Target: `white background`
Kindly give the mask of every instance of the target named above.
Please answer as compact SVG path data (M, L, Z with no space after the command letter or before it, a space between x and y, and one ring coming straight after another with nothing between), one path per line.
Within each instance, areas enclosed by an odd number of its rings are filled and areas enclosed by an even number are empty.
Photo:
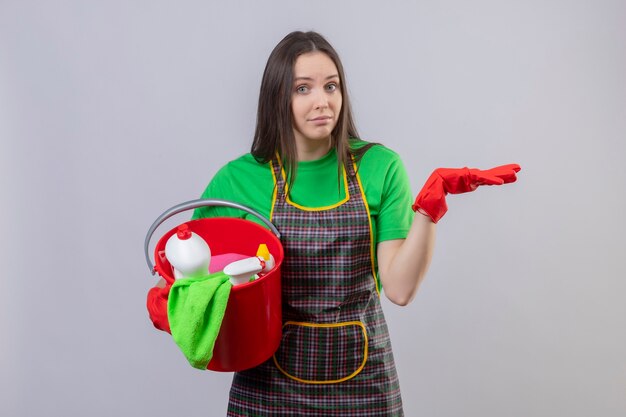
M444 1L118 1L0 1L0 257L0 415L5 416L224 416L231 375L192 369L167 334L155 331L146 315L145 294L155 282L144 260L143 239L153 220L170 206L198 197L218 167L250 149L262 70L272 47L290 31L315 29L327 37L342 57L362 138L383 143L402 154L416 194L431 171L438 166L484 168L517 161L522 167L518 183L448 198L450 210L440 223L433 266L415 301L404 309L385 302L407 416L617 417L626 415L626 279L625 254L626 168L626 3L620 0Z

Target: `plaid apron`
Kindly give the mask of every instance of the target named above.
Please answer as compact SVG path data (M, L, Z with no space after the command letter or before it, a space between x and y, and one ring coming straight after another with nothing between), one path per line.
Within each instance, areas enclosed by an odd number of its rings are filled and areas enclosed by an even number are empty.
M272 162L271 166L276 186L271 220L281 233L285 256L282 266L283 334L280 347L273 358L255 368L234 374L227 416L403 416L402 401L387 327L380 303L372 254L374 249L368 208L353 163L343 173L347 198L332 206L312 209L293 204L286 195L285 176L278 163Z

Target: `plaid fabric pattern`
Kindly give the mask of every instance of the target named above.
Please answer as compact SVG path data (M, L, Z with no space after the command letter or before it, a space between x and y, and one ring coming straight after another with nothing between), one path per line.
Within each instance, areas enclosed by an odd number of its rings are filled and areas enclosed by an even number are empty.
M353 323L332 327L315 327L292 323L287 323L283 329L284 335L279 348L275 355L276 361L287 374L299 379L313 382L338 381L346 378L358 371L366 357L365 353L367 348L366 336L361 325ZM299 350L293 350L291 346L298 346Z
M227 416L378 416L403 416L401 396L386 323L380 304L372 271L370 247L371 239L367 210L351 163L347 168L349 199L339 206L322 210L302 210L290 204L284 193L285 182L278 164L272 163L277 184L277 197L271 219L281 233L285 256L282 267L283 315L285 322L281 344L275 357L255 368L234 374ZM327 383L349 377L359 370L366 358L365 365L355 376L341 382Z

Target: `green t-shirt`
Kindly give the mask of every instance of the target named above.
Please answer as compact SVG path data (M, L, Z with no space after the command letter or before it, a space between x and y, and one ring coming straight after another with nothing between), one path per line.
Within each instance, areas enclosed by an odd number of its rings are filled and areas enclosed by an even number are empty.
M398 154L383 146L377 145L370 148L357 164L358 173L369 208L375 242L405 238L408 232L414 215L411 209L412 199L411 189L406 171ZM274 188L274 182L270 164L259 164L250 153L230 162L218 171L203 193L201 198L222 199L232 201L251 208L267 219L270 218ZM296 204L310 208L317 208L333 205L344 199L346 194L343 178L338 177L336 153L334 149L319 160L298 162L295 182L290 191L290 200ZM243 218L262 224L257 218L243 211L224 207L201 207L194 211L193 218L214 217L234 217ZM356 140L351 144L355 149L365 146L367 142Z

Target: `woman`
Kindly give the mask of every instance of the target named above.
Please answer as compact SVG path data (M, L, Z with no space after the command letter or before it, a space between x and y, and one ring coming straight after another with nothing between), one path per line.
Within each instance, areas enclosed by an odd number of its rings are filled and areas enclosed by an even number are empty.
M387 328L379 298L381 289L394 304L406 305L413 299L431 261L435 235L435 223L445 213L445 193L470 191L482 184L498 184L515 181L516 164L485 171L463 169L435 171L412 206L408 178L399 156L383 146L359 141L353 120L341 61L332 46L318 33L292 32L275 47L268 60L261 85L256 130L251 152L229 163L215 175L201 197L231 200L251 207L271 220L280 232L285 254L282 270L284 328L281 344L273 358L255 368L234 374L228 409L228 416L323 416L403 416L400 391ZM217 216L243 217L240 212L221 207L204 207L196 210L194 218Z

